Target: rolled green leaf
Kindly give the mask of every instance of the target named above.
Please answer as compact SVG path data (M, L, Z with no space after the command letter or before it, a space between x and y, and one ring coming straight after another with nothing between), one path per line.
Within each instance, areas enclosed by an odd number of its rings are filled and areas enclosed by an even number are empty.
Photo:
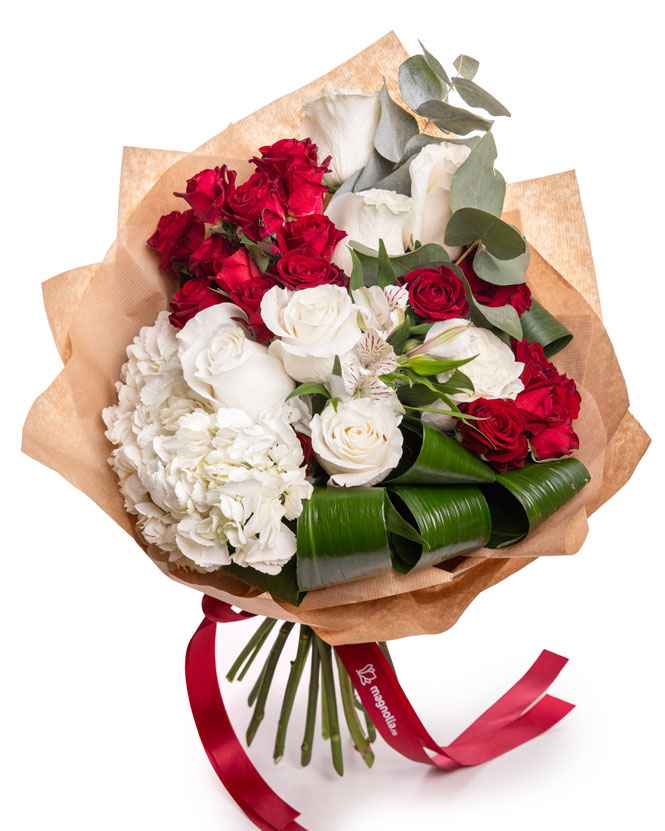
M569 458L549 462L530 463L519 469L496 475L496 483L482 487L491 512L492 522L491 534L487 545L491 548L502 548L517 544L578 493L590 481L590 473L578 459Z
M537 301L533 298L530 310L523 313L520 318L524 337L531 343L537 342L542 344L545 355L549 358L563 349L573 338L572 333L568 330Z
M303 503L303 511L297 524L297 581L301 590L315 589L375 575L391 568L391 556L386 525L386 497L384 488L335 488L315 487L311 498Z
M235 578L253 587L269 592L274 598L285 601L296 606L300 605L306 593L300 590L298 586L296 570L296 559L294 556L281 570L278 575L269 575L250 567L240 566L234 563L224 567L225 571Z
M391 539L394 551L393 568L402 573L435 565L466 552L486 545L490 537L491 528L490 511L486 500L480 488L471 486L404 486L390 487L389 492L390 499L399 513L410 518L425 542L424 545L397 535Z
M384 480L383 484L411 484L418 485L468 484L494 482L495 474L491 467L464 448L456 441L443 433L415 419L405 419L401 425L404 441L402 458L397 468Z

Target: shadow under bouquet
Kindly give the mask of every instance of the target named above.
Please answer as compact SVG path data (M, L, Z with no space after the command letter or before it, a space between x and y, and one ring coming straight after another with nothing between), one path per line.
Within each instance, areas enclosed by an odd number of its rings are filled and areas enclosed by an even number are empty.
M566 660L545 650L524 678L447 748L431 739L397 683L386 640L449 629L476 595L540 557L576 553L587 534L587 517L627 481L649 442L630 412L623 378L603 325L583 213L573 172L508 186L496 168L492 120L510 112L475 81L478 61L460 55L449 73L430 52L408 58L391 34L333 72L232 126L192 154L125 149L118 237L103 263L61 275L45 284L45 302L65 370L33 406L25 427L25 452L58 470L126 528L165 574L204 593L205 619L189 645L187 685L200 736L219 777L250 818L261 828L297 828L296 813L269 789L249 762L226 717L215 670L215 624L260 615L263 619L226 677L243 678L282 620L248 697L254 709L246 737L250 744L262 720L276 665L297 622L301 629L284 696L273 755L281 760L298 685L309 662L309 690L301 763L309 763L318 708L336 771L343 773L341 720L348 726L353 745L371 767L376 731L406 757L447 770L486 761L539 734L563 717L571 705L544 694Z

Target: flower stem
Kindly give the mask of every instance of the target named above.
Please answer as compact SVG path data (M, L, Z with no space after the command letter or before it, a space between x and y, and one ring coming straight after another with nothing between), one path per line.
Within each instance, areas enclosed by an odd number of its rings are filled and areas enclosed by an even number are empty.
M226 676L227 680L233 681L244 661L248 658L247 663L238 677L238 681L242 679L276 622L275 619L266 618L256 630L231 667Z
M478 246L481 241L477 240L470 245L455 262L454 265L459 265L464 260L466 256Z
M387 660L394 673L395 671L395 667L393 662L386 642L379 642L378 644L380 648Z
M259 726L265 715L265 705L269 689L274 675L275 669L287 638L294 626L293 622L287 621L282 624L275 642L270 652L263 671L257 693L255 709L246 734L247 745L251 745Z
M301 766L307 766L311 760L317 708L319 689L320 661L318 649L316 647L312 649L311 658L310 681L307 710L305 732L301 748Z
M341 741L339 727L332 660L331 646L316 636L316 642L321 662L323 693L327 708L333 766L339 775L343 775L343 761Z
M297 690L311 645L312 631L309 627L303 625L300 629L300 634L296 656L292 663L286 687L278 724L275 746L273 756L276 764L282 759L284 753L286 734Z
M343 710L355 749L359 752L363 760L369 768L374 764L374 755L368 739L364 734L354 704L354 693L352 683L340 659L336 656Z
M322 707L321 732L322 738L325 742L330 739L330 732L327 701L326 696L322 690L321 701ZM321 676L322 674L322 668L321 670Z
M376 739L377 734L376 729L367 711L362 703L354 692L354 703L356 708L364 714L364 715L369 743L373 743Z

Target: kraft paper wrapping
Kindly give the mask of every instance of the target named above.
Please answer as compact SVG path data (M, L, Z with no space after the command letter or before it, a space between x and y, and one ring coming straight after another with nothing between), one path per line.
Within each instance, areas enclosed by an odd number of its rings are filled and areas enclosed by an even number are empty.
M101 263L73 270L44 282L44 300L54 339L65 366L59 377L33 404L24 428L23 451L57 471L96 502L143 547L158 567L172 579L258 614L308 623L330 644L383 640L448 630L477 595L542 556L572 554L579 550L587 534L587 517L628 481L650 440L628 409L628 397L623 376L601 318L599 295L580 197L574 171L509 185L505 208L508 219L521 227L533 251L528 277L534 295L575 334L572 343L554 358L558 368L576 379L584 399L576 427L580 440L579 456L591 473L591 483L521 544L500 552L484 549L408 576L392 573L308 593L299 608L276 600L220 572L204 575L174 568L160 550L144 544L135 533L133 518L126 513L115 475L106 462L112 448L105 438L101 410L115 402L115 388L127 347L142 325L150 325L167 305L172 286L170 278L159 271L157 257L145 245L160 216L182 205L173 195L197 171L226 162L243 174L249 173L247 161L261 145L298 134L301 100L326 88L379 89L385 76L392 95L399 99L396 70L408 55L392 32L327 75L286 96L224 130L193 153L126 148L123 156L118 215L118 237Z

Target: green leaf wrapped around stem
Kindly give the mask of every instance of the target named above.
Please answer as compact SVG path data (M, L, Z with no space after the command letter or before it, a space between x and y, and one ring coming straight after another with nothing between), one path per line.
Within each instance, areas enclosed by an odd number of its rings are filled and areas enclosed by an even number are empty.
M286 734L297 690L311 645L312 631L309 627L303 625L300 629L300 634L296 656L292 663L286 687L279 719L273 758L276 764L280 761L284 753Z
M364 733L354 705L354 694L352 682L339 658L336 654L336 660L338 671L343 710L355 749L359 752L363 760L368 767L372 766L375 758L368 738Z
M325 702L328 718L333 766L339 775L343 776L343 757L339 727L332 660L332 651L331 646L315 635L321 663L322 683L322 692Z
M238 681L242 679L275 624L276 619L266 618L256 630L231 667L226 676L227 680L232 682L246 659L248 659L241 673L238 677Z
M313 647L311 654L310 680L305 730L303 741L301 745L301 766L307 766L311 760L317 708L319 689L320 661L318 649Z
M265 666L262 675L256 698L256 706L246 734L247 745L251 745L260 724L264 717L267 697L277 664L287 638L295 624L289 620L282 624L276 640L270 652Z

